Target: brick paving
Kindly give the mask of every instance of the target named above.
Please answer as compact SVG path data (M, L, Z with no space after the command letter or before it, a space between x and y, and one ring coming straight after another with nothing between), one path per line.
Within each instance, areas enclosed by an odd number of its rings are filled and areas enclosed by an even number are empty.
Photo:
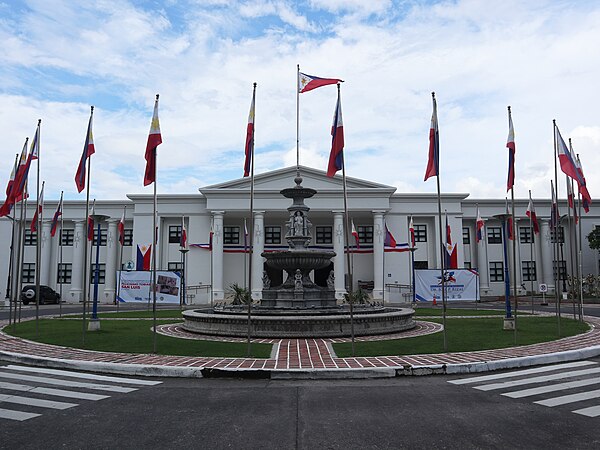
M160 366L236 370L262 369L279 371L361 369L385 368L402 369L413 367L488 362L531 356L536 356L600 346L600 318L586 317L586 320L593 328L584 334L545 343L493 350L453 353L396 356L358 357L341 358L336 356L332 350L331 343L350 342L347 338L330 339L326 338L300 339L257 339L252 342L273 344L275 349L273 357L266 359L173 356L100 352L43 344L9 336L0 331L0 360L3 354L34 357L73 361L83 361L142 366ZM441 331L441 325L424 321L417 321L417 327L412 330L394 335L359 337L355 341L389 340L417 336ZM203 339L236 342L245 342L246 338L221 338L199 335L187 332L181 328L181 324L160 325L159 332L166 335L188 339ZM0 328L7 324L0 322Z

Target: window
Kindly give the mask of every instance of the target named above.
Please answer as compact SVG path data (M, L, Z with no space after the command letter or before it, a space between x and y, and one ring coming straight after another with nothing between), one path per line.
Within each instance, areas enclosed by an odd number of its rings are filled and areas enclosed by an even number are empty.
M22 272L22 281L24 284L29 283L34 283L35 281L35 263L23 263Z
M124 246L132 246L133 242L133 229L125 229L124 232Z
M522 261L522 277L523 281L536 281L536 266L535 261Z
M99 275L98 279L98 283L100 284L104 284L105 282L105 274L106 270L105 266L107 266L103 263L99 263L101 264L98 264L99 268L98 275ZM90 284L94 284L94 281L96 265L94 262L90 267Z
M60 232L60 245L63 246L73 246L74 240L74 230L72 229L61 229Z
M181 272L179 273L183 272L183 263L181 262L168 262L168 271Z
M504 271L503 262L490 262L489 264L490 276L490 281L493 282L503 282L504 280Z
M107 242L107 230L105 229L100 229L100 246L106 246ZM98 231L96 227L94 229L94 234L93 245L96 246L97 244L98 235Z
M70 284L72 275L72 263L58 263L57 280L57 284Z
M37 245L37 235L36 233L32 233L30 229L26 227L25 232L24 241L24 245L29 246L33 246Z
M462 228L463 240L463 244L470 244L470 231L468 227L464 227Z
M469 262L465 261L463 264L464 269L470 269L468 270L472 269L472 265L471 262Z
M358 225L357 230L359 237L359 242L362 243L373 243L373 226L359 226Z
M281 242L281 227L277 226L266 226L265 229L265 244L280 244Z
M317 226L316 229L316 244L331 244L332 242L332 227L330 226Z
M180 242L182 229L181 225L171 225L173 226L169 226L169 243L174 244L179 244Z
M487 232L488 244L502 244L502 236L501 227L488 227Z
M223 244L240 244L240 226L223 226Z
M559 237L558 243L564 243L564 227L560 226L559 228L558 226L558 239ZM552 243L556 243L555 234L555 229L553 228L551 228L550 233L551 237L551 241Z
M415 238L415 242L427 242L427 225L423 224L415 224L414 227Z
M414 261L414 268L415 270L424 269L428 269L428 261Z
M554 261L553 264L553 273L554 279L557 279L557 274L556 270L557 264L558 262L558 267L560 268L560 272L559 272L561 280L565 280L567 276L566 263L566 261L562 260L560 261Z
M520 243L521 243L525 244L534 242L534 237L532 233L531 232L531 228L529 227L519 227L519 231Z

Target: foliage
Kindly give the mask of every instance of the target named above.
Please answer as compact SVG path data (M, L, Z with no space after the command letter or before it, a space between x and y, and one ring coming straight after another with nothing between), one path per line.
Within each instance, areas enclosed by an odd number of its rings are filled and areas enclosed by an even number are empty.
M583 278L583 290L584 296L591 297L600 297L600 276L589 274Z
M599 250L600 248L600 227L594 227L594 228L587 236L588 241L589 243L589 247L592 249Z
M357 290L351 291L345 294L344 293L344 298L347 303L358 304L364 304L368 303L369 296L366 291L359 287Z
M248 304L252 302L251 293L248 289L240 286L236 283L232 283L229 288L232 295L233 293L233 300L232 304L237 305Z

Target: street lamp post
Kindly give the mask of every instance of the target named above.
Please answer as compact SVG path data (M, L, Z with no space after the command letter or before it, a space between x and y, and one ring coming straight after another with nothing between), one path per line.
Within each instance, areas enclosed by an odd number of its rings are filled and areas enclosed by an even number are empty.
M182 255L182 269L181 286L180 307L182 308L185 303L185 294L186 284L185 286L186 280L185 274L186 266L186 257L187 253L190 249L185 247L180 247L180 251Z
M96 226L96 256L94 274L93 306L91 319L88 323L88 331L100 331L100 322L97 315L98 303L99 266L99 250L101 238L101 221L105 221L109 216L97 214L93 214L92 217Z

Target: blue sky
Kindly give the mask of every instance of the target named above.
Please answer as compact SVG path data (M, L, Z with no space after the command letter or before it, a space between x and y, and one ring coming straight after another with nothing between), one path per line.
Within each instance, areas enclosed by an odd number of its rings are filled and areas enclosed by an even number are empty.
M436 91L439 113L442 191L467 193L480 198L505 196L507 156L507 105L512 105L516 139L516 197L549 197L549 181L553 176L552 119L556 119L564 137L572 137L575 151L581 155L592 197L600 195L600 180L593 169L600 164L600 130L597 44L600 40L600 3L593 1L407 1L363 0L253 1L112 1L14 0L0 3L0 130L2 134L0 184L4 187L25 137L33 135L38 118L42 118L41 178L46 181L45 199L57 199L62 189L68 199L81 199L73 179L81 153L91 104L95 106L91 196L103 199L124 198L127 193L152 193L152 187L143 188L144 152L155 93L160 93L160 115L163 143L159 148L158 193L195 193L198 187L242 176L245 130L253 83L258 82L256 106L256 173L296 164L296 63L308 74L345 79L342 95L347 175L396 186L399 192L436 192L435 180L424 182L431 111L431 91ZM336 99L335 86L328 86L300 95L301 164L325 170L330 148L330 126Z

